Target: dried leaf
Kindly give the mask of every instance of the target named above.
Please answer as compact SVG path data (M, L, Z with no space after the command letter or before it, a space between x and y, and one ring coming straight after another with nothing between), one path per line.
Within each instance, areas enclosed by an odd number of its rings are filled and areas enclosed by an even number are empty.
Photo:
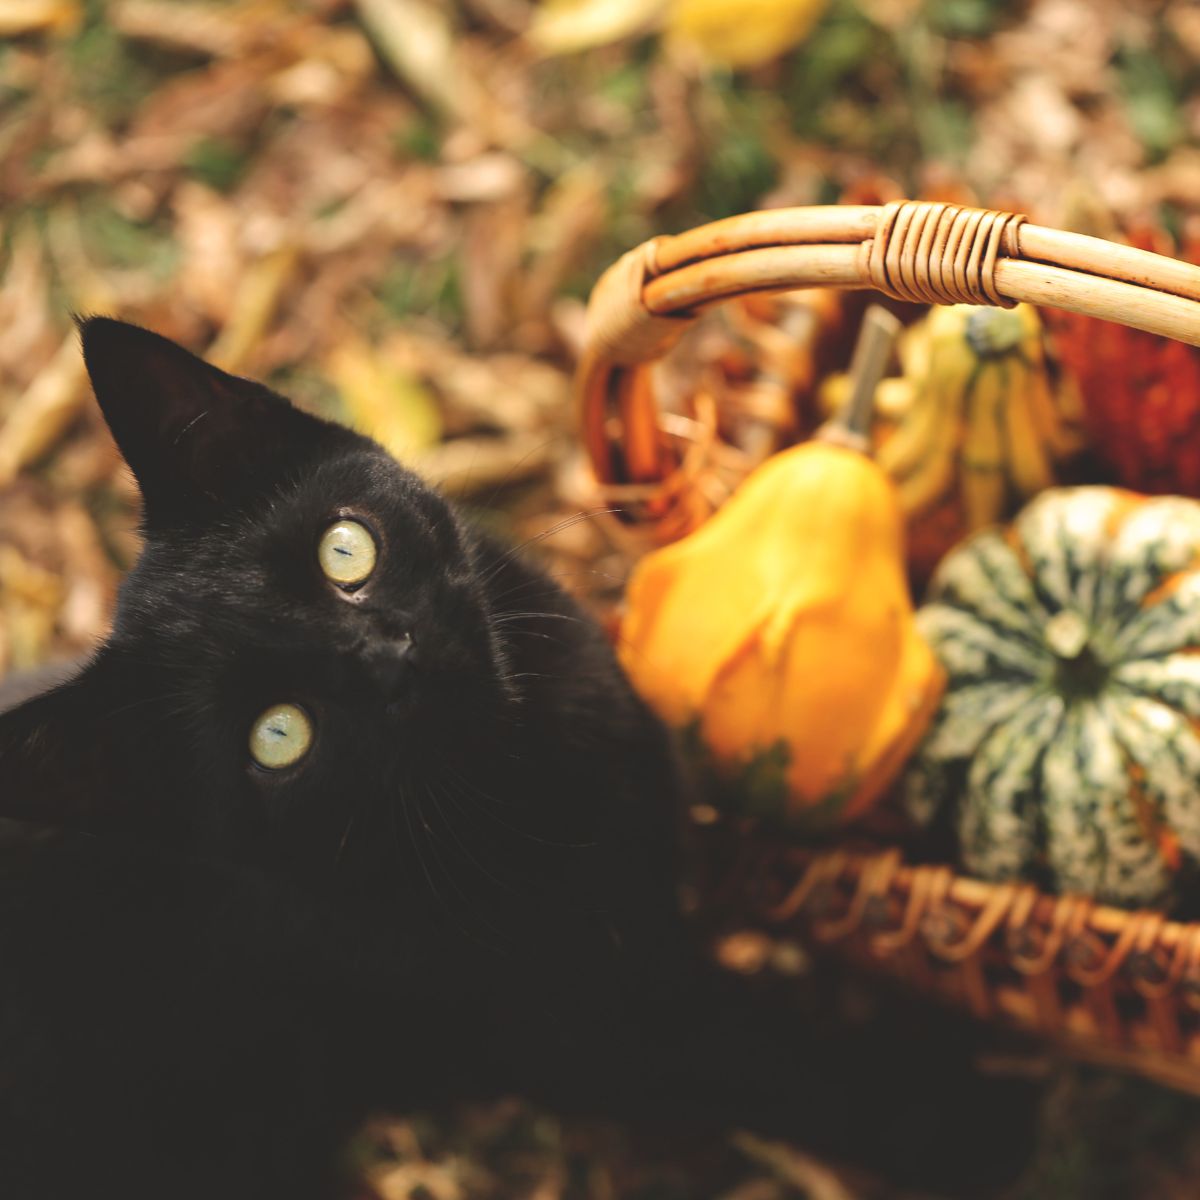
M23 224L14 231L7 271L0 283L0 371L19 381L26 380L52 350L57 340L50 318L50 283L43 243L32 224Z
M667 23L670 36L680 42L698 48L709 61L733 67L751 67L778 57L804 40L827 6L827 0L672 0Z
M265 33L268 20L277 23L282 13L280 4L271 2L243 3L228 6L173 0L120 0L110 4L106 15L113 27L129 38L149 41L172 48L221 56L228 56L243 52Z
M461 438L438 445L422 454L414 464L420 473L449 495L460 497L520 483L543 474L555 458L553 442L543 437L528 435L518 435L508 438Z
M209 349L208 357L223 368L235 373L242 370L253 354L273 316L284 290L294 275L298 262L298 252L293 244L285 244L251 264L241 279L224 329Z
M453 32L443 10L423 0L356 0L356 7L384 57L400 79L413 89L416 94L442 114L461 120L466 118L464 99L467 90L455 57Z
M67 503L59 511L57 521L65 563L64 575L67 585L58 616L58 623L65 638L75 645L89 648L103 637L109 627L109 618L115 594L115 573L105 553L92 519L79 503Z
M528 223L528 199L520 195L506 201L474 209L465 217L459 265L459 277L467 328L472 345L485 348L495 345L511 325L514 317L514 296L521 267L522 250L521 237Z
M525 355L506 353L486 355L466 353L449 338L415 330L397 330L383 345L389 360L399 369L420 377L435 380L443 401L447 425L459 432L478 430L522 432L543 430L558 425L572 414L569 376L558 367Z
M466 7L472 12L505 32L516 34L524 33L528 29L531 19L531 7L527 0L465 0Z
M62 601L62 585L57 575L30 560L10 543L0 543L0 625L6 636L0 643L0 673L8 669L25 669L36 665L47 657L58 611Z
M378 441L400 461L409 461L437 442L441 435L441 420L436 402L416 377L399 370L376 353L366 342L350 336L340 342L325 359L325 373L338 390L347 413L357 429Z
M50 449L80 412L87 395L87 378L76 336L72 334L64 340L55 356L17 400L0 429L0 489L10 486L22 468L38 459Z
M525 322L536 323L541 334L540 339L522 338L523 348L545 349L550 330L549 315L555 295L602 235L607 210L605 178L592 164L586 164L562 176L551 188L526 234L533 262L520 279L519 304L520 315Z
M531 44L543 54L566 54L608 44L651 31L661 23L668 0L552 0L538 9L528 35Z
M50 209L47 219L47 245L53 257L59 277L66 289L71 310L81 313L112 313L117 311L121 302L118 292L105 274L98 269L91 259L84 244L78 205L71 200Z
M175 189L173 200L174 215L182 258L176 282L179 292L212 322L219 325L225 322L243 265L244 255L240 240L240 224L236 210L214 190L201 184L185 181Z
M41 31L64 33L72 31L81 23L83 14L82 5L76 0L0 0L0 37L21 35Z
M448 165L439 169L436 177L440 197L446 201L462 203L488 202L508 198L519 192L528 174L522 164L509 154L491 151L464 162Z

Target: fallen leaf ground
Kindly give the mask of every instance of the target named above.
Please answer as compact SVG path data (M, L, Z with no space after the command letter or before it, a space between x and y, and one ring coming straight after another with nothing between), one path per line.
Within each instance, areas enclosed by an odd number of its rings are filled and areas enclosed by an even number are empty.
M624 39L557 56L529 33L539 14L526 0L213 0L0 0L0 463L0 675L83 652L104 634L118 578L137 552L132 488L90 402L69 314L107 311L148 325L325 413L358 423L514 539L534 538L580 505L570 386L587 290L602 268L641 239L758 206L828 202L842 195L957 194L1100 234L1146 218L1182 238L1200 217L1200 10L1186 0L829 0L800 44L748 70L718 67L653 25L653 3ZM837 1176L802 1149L731 1136L703 1145L656 1141L610 1124L566 1121L513 1102L448 1115L380 1120L353 1147L358 1195L433 1200L473 1197L725 1197L731 1200L899 1195L890 1182L841 1165ZM1160 1089L1028 1054L1002 1068L1036 1077L1037 1141L1009 1197L1191 1197L1200 1164L1200 1106ZM585 598L603 605L618 589L628 563L600 526L582 522L541 541L536 550Z

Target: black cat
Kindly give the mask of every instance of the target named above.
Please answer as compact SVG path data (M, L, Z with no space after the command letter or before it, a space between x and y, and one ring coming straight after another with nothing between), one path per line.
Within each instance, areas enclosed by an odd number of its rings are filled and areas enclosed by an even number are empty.
M627 686L601 633L553 583L466 527L444 501L367 439L302 413L262 386L224 374L157 335L108 319L83 324L84 355L103 412L143 492L145 551L122 588L112 636L78 676L0 716L0 1198L9 1199L331 1200L338 1192L338 1147L370 1107L413 1107L504 1090L692 1129L749 1123L922 1182L968 1179L969 1196L1018 1162L999 1127L1024 1140L1033 1108L1026 1091L979 1082L970 1064L975 1037L959 1024L889 999L869 1028L846 1022L844 1004L758 994L706 973L688 953L675 906L677 781L665 735Z
M615 1094L657 1043L681 977L674 886L675 775L665 735L628 687L601 633L553 583L466 527L446 503L370 440L301 412L263 386L223 373L155 334L100 317L82 323L84 357L103 413L143 493L145 550L122 587L112 635L78 677L0 717L0 1191L5 1196L332 1196L336 1141L367 1106L512 1087L550 1096Z

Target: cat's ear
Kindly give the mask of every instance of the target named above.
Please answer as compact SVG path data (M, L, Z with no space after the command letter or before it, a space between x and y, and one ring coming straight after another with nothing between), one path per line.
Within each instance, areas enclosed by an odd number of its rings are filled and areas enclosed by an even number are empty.
M80 322L84 358L100 408L142 492L148 526L194 518L235 501L278 476L280 467L300 447L309 445L331 427L305 414L263 386L221 371L164 337L118 320L95 317Z

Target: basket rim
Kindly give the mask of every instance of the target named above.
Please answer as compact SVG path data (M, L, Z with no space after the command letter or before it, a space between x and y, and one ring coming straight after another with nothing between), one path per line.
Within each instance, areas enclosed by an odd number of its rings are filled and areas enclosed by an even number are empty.
M589 299L584 346L576 379L584 444L598 483L656 483L668 472L658 433L658 415L645 373L708 307L742 296L810 288L874 289L899 300L931 304L968 303L1010 307L1019 301L1065 309L1200 346L1200 266L1127 245L1032 224L1021 215L934 202L901 200L880 206L833 205L766 210L727 218L673 236L653 238L623 255L598 280Z

